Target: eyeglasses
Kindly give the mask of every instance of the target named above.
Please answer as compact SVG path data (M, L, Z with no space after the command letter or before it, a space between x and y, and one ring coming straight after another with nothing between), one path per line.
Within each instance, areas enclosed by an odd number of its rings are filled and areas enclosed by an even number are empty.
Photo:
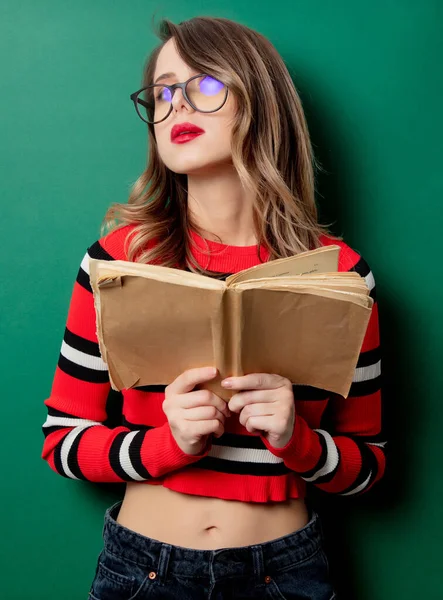
M131 94L130 98L133 102L138 115L143 121L149 124L156 124L166 119L173 109L172 100L176 88L181 88L184 97L191 107L200 112L209 113L216 112L225 104L228 94L228 87L220 81L206 74L200 74L192 77L185 82L168 85L164 84L155 84L147 86Z

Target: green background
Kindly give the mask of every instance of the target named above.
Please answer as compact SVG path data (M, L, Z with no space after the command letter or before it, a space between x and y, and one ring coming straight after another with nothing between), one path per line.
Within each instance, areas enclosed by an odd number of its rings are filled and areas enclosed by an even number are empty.
M46 412L42 401L48 396L61 344L72 286L86 248L99 237L99 224L110 202L126 202L130 187L142 171L146 160L146 129L136 116L128 95L139 87L145 57L157 42L150 25L152 14L178 21L199 15L223 16L242 22L269 37L290 67L304 104L316 152L326 171L319 179L319 200L324 220L335 220L334 231L368 260L376 279L380 312L386 411L392 453L386 478L373 493L359 499L322 498L324 522L331 558L331 566L341 597L363 600L443 599L441 552L443 537L443 478L440 462L443 450L442 353L442 297L440 243L443 186L441 141L443 136L442 3L438 0L376 0L369 4L347 0L262 2L106 1L4 0L0 5L1 116L0 121L0 161L2 193L0 319L3 415L2 446L2 535L0 561L1 596L8 600L86 599L100 551L104 509L120 497L124 488L70 480L57 476L40 458Z

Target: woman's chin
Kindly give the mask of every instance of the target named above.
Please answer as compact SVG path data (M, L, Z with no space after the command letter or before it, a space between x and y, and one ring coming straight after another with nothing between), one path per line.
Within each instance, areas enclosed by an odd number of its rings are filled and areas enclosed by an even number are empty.
M193 159L173 162L174 163L168 167L174 172L178 174L197 175L212 170L217 167L217 162L209 162L206 160L197 160L195 156Z

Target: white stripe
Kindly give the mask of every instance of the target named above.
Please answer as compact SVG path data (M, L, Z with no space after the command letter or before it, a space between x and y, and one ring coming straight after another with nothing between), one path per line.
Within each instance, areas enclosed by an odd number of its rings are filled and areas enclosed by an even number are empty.
M339 495L346 496L347 496L355 494L363 490L368 484L370 480L372 473L372 471L371 471L367 479L355 489L345 493Z
M86 252L80 266L86 272L88 276L90 275L89 266L89 256L88 252Z
M372 271L370 271L364 278L368 287L369 291L371 291L375 286L375 280Z
M261 449L241 448L226 446L213 445L207 456L231 461L242 462L268 464L275 464L282 463L283 459L275 456L267 449Z
M381 374L381 359L377 363L363 367L356 368L354 374L353 378L353 382L359 382L366 381L371 379L375 379L377 377Z
M376 443L372 442L371 444L371 442L367 442L368 445L379 446L377 447L382 447L384 448L387 443L385 440L384 442Z
M95 370L103 371L107 371L107 365L99 355L99 357L88 354L78 350L69 345L63 340L61 347L61 353L65 358L74 363L80 366L86 367Z
M133 438L137 435L138 431L134 431L127 434L124 438L120 448L119 455L119 459L120 465L127 475L134 479L138 481L144 481L147 479L140 476L134 468L130 458L129 452L129 448Z
M80 479L71 472L68 466L68 458L70 450L76 439L82 432L86 427L77 427L70 432L63 441L61 448L61 458L62 466L64 471L67 476L73 479Z
M52 416L48 415L43 427L61 426L68 427L75 427L80 426L82 427L94 425L103 425L103 423L96 421L78 418L70 418L66 417Z
M322 435L325 439L327 447L327 455L326 462L323 467L316 472L313 477L302 477L305 481L312 482L323 476L328 474L334 471L337 466L339 462L339 455L337 447L331 435L327 431L320 429L313 429Z

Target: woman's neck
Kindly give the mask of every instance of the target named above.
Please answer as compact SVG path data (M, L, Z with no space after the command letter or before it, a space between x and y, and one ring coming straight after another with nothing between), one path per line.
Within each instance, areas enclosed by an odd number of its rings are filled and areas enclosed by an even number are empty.
M204 238L235 246L251 246L257 243L252 216L253 196L242 187L237 173L232 165L228 164L224 166L217 165L216 169L206 169L203 174L195 173L188 175L188 212L192 220L201 230Z

